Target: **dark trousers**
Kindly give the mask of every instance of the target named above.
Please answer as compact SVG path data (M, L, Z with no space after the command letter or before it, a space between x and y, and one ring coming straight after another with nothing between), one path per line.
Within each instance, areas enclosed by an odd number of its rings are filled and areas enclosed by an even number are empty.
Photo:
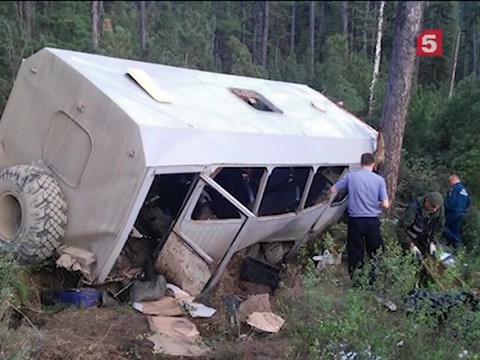
M464 215L463 213L455 212L447 212L445 215L445 226L443 234L447 239L452 246L456 249L461 245L461 230L462 222Z
M365 251L369 258L372 258L376 251L384 244L380 229L380 221L378 217L371 218L363 217L349 217L348 222L347 248L348 260L348 268L350 276L352 276L355 269L363 266Z

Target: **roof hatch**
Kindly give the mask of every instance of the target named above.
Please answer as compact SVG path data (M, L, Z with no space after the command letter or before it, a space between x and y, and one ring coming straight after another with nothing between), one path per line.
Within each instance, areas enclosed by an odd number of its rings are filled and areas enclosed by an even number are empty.
M134 81L149 95L155 100L161 103L171 103L172 99L170 95L160 88L150 76L142 70L132 68L127 70L126 75Z
M256 110L268 112L284 113L272 103L263 96L256 92L255 91L235 88L229 88L230 91Z

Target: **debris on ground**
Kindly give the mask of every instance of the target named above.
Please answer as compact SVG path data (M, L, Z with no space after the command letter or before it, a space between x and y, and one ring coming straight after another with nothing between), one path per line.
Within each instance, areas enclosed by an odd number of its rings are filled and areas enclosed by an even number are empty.
M280 279L279 280L280 269L279 267L272 265L249 256L247 256L241 267L240 272L240 276L241 280L246 281L252 282L258 284L265 285L269 287L272 293L277 289Z
M327 265L338 265L341 263L342 259L342 254L340 253L335 255L327 249L323 251L323 255L317 255L312 257L313 261L317 262L316 268L320 271L324 269Z
M382 305L388 308L390 311L395 312L397 309L397 305L392 300L386 299L379 297L377 297L377 302Z
M186 299L181 299L179 300L178 301L180 306L191 316L195 318L199 317L206 318L213 316L216 312L216 310L212 308L208 307L203 304L190 301Z
M130 302L154 301L162 298L166 294L167 288L166 278L162 275L156 275L149 279L142 280L140 279L135 280L131 286L129 294L130 298Z
M236 316L239 322L245 322L249 316L254 312L271 312L270 298L269 294L260 294L258 295L253 295L249 297L239 305L237 311Z
M249 315L247 319L247 323L254 328L265 332L272 333L276 333L280 330L284 323L284 319L274 313L268 312L254 312Z
M190 320L180 317L147 316L151 331L155 332L147 338L154 343L154 351L174 356L188 356L192 357L201 356L207 354L210 350L203 342L195 325Z
M166 296L161 299L156 301L144 302L135 302L132 306L137 310L142 313L147 315L168 316L180 316L184 314L184 313L181 307L175 299L169 296Z

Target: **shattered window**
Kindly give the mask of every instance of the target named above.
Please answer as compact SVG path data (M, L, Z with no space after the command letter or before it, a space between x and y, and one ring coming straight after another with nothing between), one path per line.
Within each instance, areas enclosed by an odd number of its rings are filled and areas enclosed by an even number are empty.
M252 107L257 110L262 111L269 112L284 113L274 105L263 96L254 91L242 89L230 88L230 91L236 95L245 102Z
M319 168L315 176L311 187L310 192L307 198L306 207L312 206L321 203L327 203L330 197L329 189L340 177L348 167L344 166L336 166L334 167L323 167ZM342 190L337 193L332 201L331 205L335 206L343 202L347 195L346 190Z
M259 216L276 215L296 211L299 205L306 183L311 168L305 167L300 167L296 168L290 167L280 167L274 169L268 180L262 201L260 205Z
M195 207L192 214L192 220L230 219L236 219L241 218L240 212L235 206L216 190L207 184L203 190Z
M251 210L253 209L258 191L259 183L262 176L266 169L264 168L245 167L241 168L222 168L214 178L215 181L246 207Z
M168 174L156 175L145 201L140 211L135 223L135 227L143 234L156 239L162 240L166 238L173 222L177 217L192 187L196 182L196 178L197 174Z
M322 172L321 168L317 170L317 171L314 177L305 205L306 208L313 206L320 203L327 203L329 199L329 190L332 184L330 182Z

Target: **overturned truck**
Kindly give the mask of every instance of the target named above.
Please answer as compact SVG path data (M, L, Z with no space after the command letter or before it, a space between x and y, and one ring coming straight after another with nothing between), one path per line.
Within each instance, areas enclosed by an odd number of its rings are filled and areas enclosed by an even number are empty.
M154 269L196 296L215 285L233 255L240 250L251 249L269 263L275 264L296 251L301 243L324 230L340 218L346 208L346 194L329 195L329 186L359 162L360 154L375 150L377 131L306 85L214 73L50 48L45 48L23 61L0 122L1 167L0 182L0 251L12 253L21 262L40 263L53 258L58 265L81 273L86 283L101 284L114 278L120 255L130 241L147 240Z

